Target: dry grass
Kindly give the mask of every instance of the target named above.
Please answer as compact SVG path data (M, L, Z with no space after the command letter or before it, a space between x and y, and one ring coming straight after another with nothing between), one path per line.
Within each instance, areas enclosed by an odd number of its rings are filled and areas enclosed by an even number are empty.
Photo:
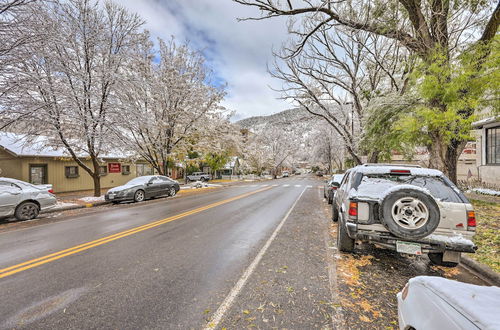
M468 254L468 256L488 266L496 272L500 272L500 203L495 203L476 200L472 200L472 203L475 209L477 222L476 233L473 239L474 243L479 247L475 254Z

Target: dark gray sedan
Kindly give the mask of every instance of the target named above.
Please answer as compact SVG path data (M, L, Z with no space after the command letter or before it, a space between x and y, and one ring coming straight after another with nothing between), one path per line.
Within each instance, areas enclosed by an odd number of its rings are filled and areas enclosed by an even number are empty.
M165 176L155 175L143 176L132 179L124 185L112 188L105 194L105 200L115 203L126 201L140 202L152 198L162 196L175 196L180 189L178 182L175 181Z
M332 175L331 179L325 181L324 192L324 197L328 200L328 204L332 204L333 198L335 194L336 191L340 185L341 182L344 176L343 174L334 174L336 175Z

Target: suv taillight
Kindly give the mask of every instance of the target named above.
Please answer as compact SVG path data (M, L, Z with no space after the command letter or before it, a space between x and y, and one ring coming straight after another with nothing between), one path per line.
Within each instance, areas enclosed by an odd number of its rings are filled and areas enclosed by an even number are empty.
M358 215L358 203L356 202L350 202L349 204L349 208L348 213L351 218L356 219Z
M52 194L54 194L54 193L53 189L49 189L48 192Z
M470 230L475 230L476 224L475 212L473 211L467 211L467 229Z

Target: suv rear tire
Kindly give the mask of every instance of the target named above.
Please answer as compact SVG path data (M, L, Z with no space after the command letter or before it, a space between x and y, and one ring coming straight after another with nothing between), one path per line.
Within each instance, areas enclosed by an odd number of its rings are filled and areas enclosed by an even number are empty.
M412 239L422 238L431 234L438 227L440 220L440 211L438 206L433 197L419 190L409 188L394 191L386 196L382 202L379 211L379 218L386 228L394 235L401 238Z
M355 240L349 237L347 233L347 231L343 222L339 220L338 224L337 233L337 246L340 251L345 252L353 252L354 248Z
M432 264L447 267L455 267L459 264L455 262L443 261L443 253L428 253L428 257L430 260Z
M332 203L332 221L334 222L338 222L339 218L338 210L336 204L334 203Z

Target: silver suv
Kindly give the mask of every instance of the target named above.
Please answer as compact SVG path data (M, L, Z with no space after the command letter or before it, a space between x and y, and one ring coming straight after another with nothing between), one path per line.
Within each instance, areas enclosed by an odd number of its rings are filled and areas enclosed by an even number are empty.
M365 164L353 168L347 171L336 194L332 205L333 221L339 221L337 243L339 251L350 252L354 250L356 241L372 243L380 247L391 249L401 253L418 255L427 254L430 260L435 264L452 267L458 265L462 252L475 253L476 247L471 240L475 232L476 220L472 205L453 183L440 171L407 165L393 165Z
M210 179L210 175L206 173L202 172L195 172L190 175L187 176L187 180L190 181L209 181Z

